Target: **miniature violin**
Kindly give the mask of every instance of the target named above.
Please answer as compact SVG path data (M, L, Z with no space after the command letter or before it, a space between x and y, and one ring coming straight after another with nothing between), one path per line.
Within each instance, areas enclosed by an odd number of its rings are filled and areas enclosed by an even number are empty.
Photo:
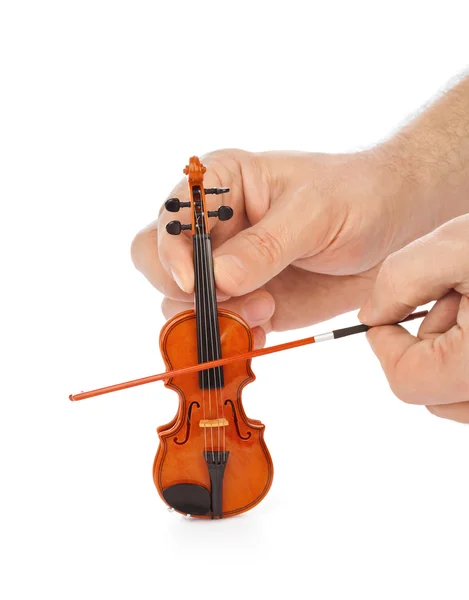
M184 170L188 178L190 202L181 202L177 197L167 200L164 207L172 213L188 207L191 213L190 225L171 220L166 227L167 233L175 236L189 230L192 237L195 288L194 293L195 310L189 310L176 315L165 324L160 333L160 349L167 372L68 396L75 401L161 380L165 381L165 386L177 392L179 399L177 414L170 422L157 428L159 443L153 466L153 479L159 494L169 508L185 515L205 519L217 519L235 516L256 506L268 494L273 478L273 464L264 439L264 425L258 420L247 418L242 403L242 389L255 379L251 366L251 358L315 343L340 338L367 331L369 326L361 324L274 346L254 350L251 330L239 315L217 307L209 220L213 216L224 222L233 216L232 207L222 205L216 210L207 210L206 195L227 193L229 188L203 188L203 176L206 170L197 157L192 157ZM427 310L408 315L401 323L426 316Z
M260 421L247 418L242 403L242 389L255 379L249 359L192 373L176 375L165 382L165 386L176 391L179 397L179 408L173 420L157 429L159 444L153 467L154 482L161 497L170 507L181 513L200 518L222 518L234 516L252 508L264 498L271 486L273 475L273 464L264 439L264 426ZM206 205L206 194L228 192L227 188L203 189L204 167L197 157L192 157L183 172L188 176L191 202L182 202L176 198L169 199L165 205L167 211L176 212L181 208L191 208L191 224L183 225L178 221L172 221L165 227L169 234L178 235L185 229L192 234L195 284L195 309L178 314L167 322L160 333L160 349L167 369L178 369L252 351L253 342L250 327L235 313L217 308L209 220L210 216L225 221L232 217L234 211L228 206L221 206L215 211L209 211Z

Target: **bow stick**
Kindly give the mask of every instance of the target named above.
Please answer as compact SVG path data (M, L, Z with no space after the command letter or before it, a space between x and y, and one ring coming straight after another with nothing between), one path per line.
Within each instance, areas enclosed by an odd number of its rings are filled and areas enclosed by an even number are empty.
M236 361L247 360L257 357L289 349L348 336L368 331L371 327L360 323L360 325L340 329L291 342L284 343L217 360L202 363L191 366L121 383L89 391L76 394L71 394L68 398L72 401L77 401L92 397L162 380L168 380L174 376L187 374L225 365ZM420 311L412 314L395 324L403 323L416 319L425 317L429 311Z

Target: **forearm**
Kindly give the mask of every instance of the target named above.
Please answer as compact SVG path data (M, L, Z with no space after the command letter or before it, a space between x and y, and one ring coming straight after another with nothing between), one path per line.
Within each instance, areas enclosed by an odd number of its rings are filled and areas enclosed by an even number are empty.
M416 238L426 234L450 219L469 212L469 77L465 77L390 139L372 151L379 156L385 201L389 203L389 208L393 216L398 215L403 227L392 235L391 251Z

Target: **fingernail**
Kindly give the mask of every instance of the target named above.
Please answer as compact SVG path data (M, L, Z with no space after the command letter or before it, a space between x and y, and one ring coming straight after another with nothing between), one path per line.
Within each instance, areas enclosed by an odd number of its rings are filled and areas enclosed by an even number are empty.
M190 288L189 283L185 277L178 272L175 268L171 268L171 273L173 278L182 291L186 293L190 293L191 292Z
M232 255L224 254L214 258L215 277L220 281L220 278L228 278L237 285L240 285L244 280L247 274L247 268L243 262L237 257ZM218 277L216 276L218 271Z
M264 323L270 319L274 312L275 308L274 300L268 296L256 296L245 301L243 311L247 321L251 325Z

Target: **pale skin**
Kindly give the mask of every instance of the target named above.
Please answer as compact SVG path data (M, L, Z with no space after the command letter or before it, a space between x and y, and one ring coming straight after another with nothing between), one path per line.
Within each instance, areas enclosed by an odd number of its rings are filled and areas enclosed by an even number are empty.
M283 152L251 153L240 150L219 150L200 158L207 168L204 187L229 186L232 192L224 196L206 196L211 210L223 202L233 206L235 217L226 223L211 219L215 275L220 307L236 311L252 326L257 347L263 346L267 332L292 329L316 323L360 307L359 318L369 325L379 325L367 334L395 394L406 402L426 405L433 414L469 423L469 366L469 270L469 217L456 218L469 212L469 78L461 81L392 138L367 151L340 155ZM175 216L161 209L159 218L139 233L132 243L132 257L136 266L164 296L162 311L167 318L193 306L192 246L189 235L169 236L164 225ZM403 318L417 306L432 300L438 301L422 323L417 339L398 326L380 326ZM187 179L183 179L169 195L188 201ZM176 218L189 223L189 209L181 209Z

